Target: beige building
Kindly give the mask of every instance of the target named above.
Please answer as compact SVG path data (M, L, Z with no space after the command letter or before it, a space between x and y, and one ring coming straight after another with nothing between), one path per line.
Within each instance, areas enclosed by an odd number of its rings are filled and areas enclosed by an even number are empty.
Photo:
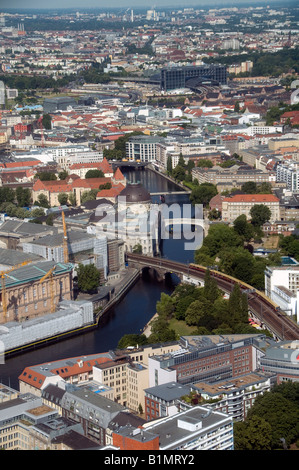
M197 179L199 184L206 183L210 183L216 186L227 189L236 187L237 188L247 182L254 182L258 184L266 182L274 185L276 178L275 173L266 172L259 170L244 170L241 166L235 165L229 168L223 168L216 166L210 169L196 168L192 169L192 180Z
M72 300L72 265L68 264L58 263L51 261L47 261L28 265L14 270L4 275L1 279L1 298L0 323L4 323L12 321L23 321L48 314L53 311L63 296L65 300ZM47 275L43 281L42 278ZM5 294L5 303L3 298Z
M271 214L270 223L280 219L280 207L278 198L271 194L243 194L225 198L222 202L222 220L225 222L232 222L241 215L246 215L247 219L251 219L250 210L256 205L265 205L271 210Z
M293 148L291 147L299 148L299 138L278 138L276 139L270 139L268 143L269 150L271 150L275 151L284 148Z

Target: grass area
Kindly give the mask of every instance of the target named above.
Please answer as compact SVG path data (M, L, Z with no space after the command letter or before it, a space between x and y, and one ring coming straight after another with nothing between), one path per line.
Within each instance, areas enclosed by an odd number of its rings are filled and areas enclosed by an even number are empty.
M178 335L190 335L195 334L195 330L194 326L188 326L184 321L180 321L174 318L172 318L169 323L169 328L174 330Z
M269 249L276 249L278 248L279 240L279 236L268 236L270 237L266 238L263 245L264 245L264 248Z

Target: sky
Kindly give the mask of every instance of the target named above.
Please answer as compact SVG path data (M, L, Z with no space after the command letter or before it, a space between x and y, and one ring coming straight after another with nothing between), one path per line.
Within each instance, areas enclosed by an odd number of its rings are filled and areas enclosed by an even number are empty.
M27 8L41 9L58 8L106 8L104 7L120 8L124 7L128 8L140 6L149 7L156 5L156 8L167 6L177 8L182 8L188 6L196 6L199 8L203 5L218 5L222 7L229 6L236 4L251 4L264 3L268 0L185 0L143 0L142 2L139 0L48 0L44 2L40 0L0 0L0 13L2 8L8 9L9 8L19 8L23 10ZM270 0L266 3L269 5L276 3Z

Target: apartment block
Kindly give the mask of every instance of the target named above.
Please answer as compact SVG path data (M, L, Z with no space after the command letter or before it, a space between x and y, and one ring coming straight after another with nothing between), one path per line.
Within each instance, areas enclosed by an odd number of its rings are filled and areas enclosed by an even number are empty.
M253 194L255 195L247 194L242 194L229 197L223 199L222 204L222 220L225 222L232 222L241 215L246 215L247 219L251 219L250 210L256 205L265 205L270 209L271 213L270 221L274 222L275 221L280 220L280 206L279 199L275 196L271 194Z
M294 263L296 265L280 266L276 267L267 266L265 270L265 294L274 301L286 314L295 318L298 323L299 319L299 311L298 307L299 303L299 265Z
M156 422L148 423L144 424L143 428L147 431L159 436L159 450L167 451L216 450L234 450L233 423L232 418L225 414L218 411L213 411L209 408L198 405L172 416L161 419Z
M222 412L232 417L234 421L243 421L246 417L248 412L253 405L257 397L271 390L272 386L276 383L276 373L270 373L266 374L264 373L253 372L236 378L222 381L212 382L207 381L194 383L191 388L197 395L198 399L202 404L207 403L210 409Z
M124 411L124 407L117 403L104 397L99 393L95 393L87 387L80 387L72 391L66 391L61 401L62 412L62 416L76 423L80 423L84 431L84 435L99 445L106 445L106 431L109 426L109 423L122 411Z
M299 191L299 163L292 161L287 162L279 162L276 167L276 179L278 182L282 182L286 183L286 186L290 191L297 192Z

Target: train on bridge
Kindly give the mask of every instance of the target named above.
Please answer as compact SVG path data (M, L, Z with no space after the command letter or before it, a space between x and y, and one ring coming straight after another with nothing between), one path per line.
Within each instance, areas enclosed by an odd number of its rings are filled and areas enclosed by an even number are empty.
M277 340L299 340L299 325L292 320L283 310L262 292L256 289L242 281L219 271L215 269L194 264L186 264L165 259L132 253L126 253L127 263L134 263L135 266L156 268L160 271L168 272L180 275L197 278L203 280L207 270L209 270L211 275L216 281L219 288L228 294L232 291L235 284L239 285L243 292L247 294L248 300L249 311L258 319L262 326L269 330Z

